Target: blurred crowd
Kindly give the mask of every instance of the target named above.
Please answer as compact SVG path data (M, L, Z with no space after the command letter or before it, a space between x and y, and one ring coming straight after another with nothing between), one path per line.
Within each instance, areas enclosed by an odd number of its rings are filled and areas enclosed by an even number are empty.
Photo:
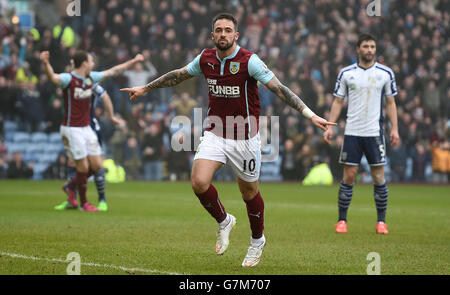
M126 169L128 179L156 180L167 179L188 179L193 152L176 152L171 148L173 134L183 134L171 124L173 116L182 115L192 117L194 108L202 108L205 116L208 100L206 83L202 77L191 79L175 87L158 90L135 102L130 102L120 88L141 85L173 69L184 66L205 48L214 46L210 37L212 17L223 10L233 13L239 21L239 45L257 53L282 82L296 93L319 115L327 118L333 101L332 93L337 75L341 68L357 61L355 46L359 33L369 32L377 36L377 60L393 69L400 94L396 97L401 145L392 149L386 137L388 161L386 174L389 181L447 182L450 169L449 116L450 103L449 20L450 5L448 0L401 1L387 0L381 1L381 16L368 17L366 7L371 1L342 0L292 1L272 0L193 1L166 0L82 0L80 16L68 17L61 13L58 24L47 24L46 15L55 12L43 10L36 11L36 24L32 31L23 31L6 16L0 17L0 94L0 130L5 120L18 121L24 131L58 132L63 113L62 91L53 87L45 76L39 60L39 52L45 50L51 51L51 63L57 72L67 72L71 54L78 48L92 52L95 56L97 70L103 70L134 57L139 52L147 59L116 79L102 84L112 98L115 110L127 123L114 128L107 119L100 105L95 111L102 128L105 153ZM322 132L295 111L287 106L261 84L260 97L263 116L279 116L279 126L269 126L268 130L279 132L279 139L281 160L279 164L283 180L302 180L317 161L328 163L335 179L340 181L343 168L337 163L345 124L345 109L338 122L334 143L330 146L323 141ZM0 178L5 161L17 161L0 142ZM196 138L201 133L195 128L176 140ZM367 181L368 165L361 165L358 181ZM34 1L49 6L54 1ZM385 130L390 126L386 117Z

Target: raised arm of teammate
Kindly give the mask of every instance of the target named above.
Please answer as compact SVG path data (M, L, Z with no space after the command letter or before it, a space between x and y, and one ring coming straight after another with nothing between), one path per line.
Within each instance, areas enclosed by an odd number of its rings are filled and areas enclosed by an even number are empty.
M264 85L275 94L284 102L296 110L302 113L306 118L311 119L312 123L319 128L325 131L327 130L329 125L336 125L336 123L330 122L318 116L311 111L306 105L294 92L284 85L274 76L269 82Z
M119 76L129 69L134 65L137 63L145 61L144 60L144 56L141 54L137 54L134 58L126 62L113 67L107 70L103 71L103 77L101 81L103 81Z
M335 96L331 109L330 114L329 120L332 122L336 122L339 117L340 114L344 104L344 99L340 97ZM330 128L325 131L324 135L324 140L330 145L334 134L333 128Z
M119 91L125 92L129 92L130 100L134 100L143 95L155 89L171 87L179 84L184 81L193 77L195 77L188 73L187 66L171 71L156 79L144 86L139 86L131 88L124 88Z
M40 55L40 59L42 62L44 66L45 72L48 78L51 82L57 86L60 86L62 81L60 75L55 73L49 61L50 57L50 53L47 51L43 51Z

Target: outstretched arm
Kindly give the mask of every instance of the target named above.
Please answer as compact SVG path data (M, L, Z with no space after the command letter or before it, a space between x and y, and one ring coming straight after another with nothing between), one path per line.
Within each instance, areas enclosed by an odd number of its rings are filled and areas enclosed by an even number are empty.
M122 75L125 71L129 69L137 63L140 62L144 61L144 59L143 55L139 54L137 54L135 58L119 65L113 67L103 72L103 76L102 81L103 81Z
M177 85L186 80L193 77L193 76L189 74L187 70L187 66L184 67L167 73L153 81L147 84L145 87L147 91L145 92L148 92L155 89L171 87Z
M171 71L158 78L144 86L139 86L137 87L120 89L120 91L129 92L130 100L134 100L150 91L155 89L171 87L179 84L184 81L193 77L187 70L187 65L185 67Z
M60 86L62 81L60 75L55 73L49 61L50 55L51 54L47 51L43 51L40 55L40 59L42 62L44 66L45 72L48 78L51 82L57 86Z
M313 124L319 128L325 131L328 125L336 125L336 123L331 123L320 117L315 114L309 109L306 105L294 92L284 85L275 77L265 84L269 89L288 105L300 112L307 118L312 120Z

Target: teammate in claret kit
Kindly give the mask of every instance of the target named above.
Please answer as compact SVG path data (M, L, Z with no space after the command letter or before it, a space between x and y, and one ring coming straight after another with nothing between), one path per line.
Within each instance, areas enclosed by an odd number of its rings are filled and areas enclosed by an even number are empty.
M93 56L85 51L77 51L73 57L74 69L71 73L56 74L53 69L49 61L51 55L47 50L41 53L40 58L44 65L45 71L50 81L54 84L63 88L65 113L63 122L61 124L60 131L65 149L68 156L75 162L76 170L75 177L67 183L63 185L62 189L68 196L68 200L67 207L77 208L78 206L76 195L77 190L80 197L80 210L91 212L98 212L99 210L88 202L86 193L87 189L87 179L102 168L101 148L97 136L91 126L91 121L90 117L93 92L93 88L96 83L107 80L120 75L136 63L143 61L143 57L140 53L133 59L124 63L102 72L98 72L92 71L95 65Z

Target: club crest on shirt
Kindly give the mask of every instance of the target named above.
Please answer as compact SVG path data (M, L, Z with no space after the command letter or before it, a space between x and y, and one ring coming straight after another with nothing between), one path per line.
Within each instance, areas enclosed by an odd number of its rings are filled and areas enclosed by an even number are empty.
M239 72L240 67L240 63L236 62L230 62L230 72L233 74L235 74Z

